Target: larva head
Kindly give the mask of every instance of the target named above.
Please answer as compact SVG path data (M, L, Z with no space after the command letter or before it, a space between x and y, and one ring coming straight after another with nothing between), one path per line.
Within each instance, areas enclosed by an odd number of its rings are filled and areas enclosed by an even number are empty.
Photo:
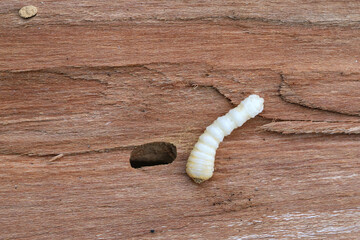
M213 170L204 170L202 171L198 169L191 167L187 167L186 171L189 176L194 180L194 182L199 184L211 178L213 174Z
M204 160L206 159L201 159L197 158L192 155L190 155L190 156L187 163L186 171L189 176L197 183L200 183L209 179L212 177L214 169L213 164L214 164L214 160L210 161Z
M194 178L192 178L195 183L199 184L205 181L204 179Z
M251 95L244 100L242 101L242 105L243 105L247 112L251 117L252 118L254 117L263 111L264 103L264 99L258 96L259 95L252 94L254 95Z

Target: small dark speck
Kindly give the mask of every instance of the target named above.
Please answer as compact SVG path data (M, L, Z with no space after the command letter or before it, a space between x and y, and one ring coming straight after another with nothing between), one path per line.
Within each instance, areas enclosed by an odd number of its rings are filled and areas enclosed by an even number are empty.
M66 60L69 60L68 56L67 58L66 56Z
M152 229L151 228L150 233L155 233L155 231L156 230Z
M251 198L247 199L250 201L251 201Z
M263 138L263 141L265 141L265 138Z
M205 76L207 77L211 74L206 73Z
M32 165L35 163L30 163Z
M80 179L83 177L79 176L79 180Z
M110 77L112 75L110 73L106 73L108 74L106 75Z

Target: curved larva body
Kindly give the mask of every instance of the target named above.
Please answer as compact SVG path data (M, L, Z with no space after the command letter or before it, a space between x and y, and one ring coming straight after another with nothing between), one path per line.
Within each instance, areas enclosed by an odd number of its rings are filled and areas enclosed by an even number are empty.
M234 129L243 125L246 121L262 112L263 108L264 99L263 99L257 95L250 95L236 107L223 116L214 121L211 125L207 127L204 133L200 136L198 141L195 145L189 157L186 167L186 172L196 183L200 183L211 178L213 174L216 151L223 138L231 133Z

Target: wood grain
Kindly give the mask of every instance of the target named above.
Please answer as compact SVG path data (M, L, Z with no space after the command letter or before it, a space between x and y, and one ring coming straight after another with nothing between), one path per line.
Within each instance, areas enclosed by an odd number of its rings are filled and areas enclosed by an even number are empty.
M305 134L311 133L334 134L360 134L360 125L353 123L341 122L343 123L323 122L317 122L295 121L283 121L279 122L275 122L263 125L261 129L272 132L276 132L284 134L302 134L307 133Z
M0 239L357 239L360 234L360 139L359 132L360 114L360 2L352 1L152 1L19 1L0 2ZM265 98L265 109L260 115L235 131L224 140L217 152L214 177L200 186L192 182L185 172L186 160L197 138L210 123L254 92ZM174 163L133 169L130 165L130 154L135 147L149 142L169 142L177 147L177 157ZM30 4L38 7L38 14L30 20L21 19L17 12L21 7Z

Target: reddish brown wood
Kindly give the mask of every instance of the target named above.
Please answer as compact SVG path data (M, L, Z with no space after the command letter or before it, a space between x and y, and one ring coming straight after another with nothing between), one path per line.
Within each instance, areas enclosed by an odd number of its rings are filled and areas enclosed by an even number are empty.
M36 1L31 2L15 1L0 1L0 239L298 239L356 239L360 234L360 137L359 133L360 29L360 3L356 1L148 1ZM254 92L265 98L265 109L260 115L235 131L224 140L217 152L214 177L201 185L194 184L185 172L186 160L194 144L207 125ZM170 142L177 146L177 159L171 164L133 169L128 161L133 147L150 142ZM38 15L28 21L18 17L18 10L28 3L38 8Z
M352 115L360 115L360 97L359 93L360 85L360 74L356 73L346 74L342 72L305 72L301 73L293 74L289 76L284 76L284 80L282 83L280 91L281 96L287 101L306 106L311 108L315 108Z

